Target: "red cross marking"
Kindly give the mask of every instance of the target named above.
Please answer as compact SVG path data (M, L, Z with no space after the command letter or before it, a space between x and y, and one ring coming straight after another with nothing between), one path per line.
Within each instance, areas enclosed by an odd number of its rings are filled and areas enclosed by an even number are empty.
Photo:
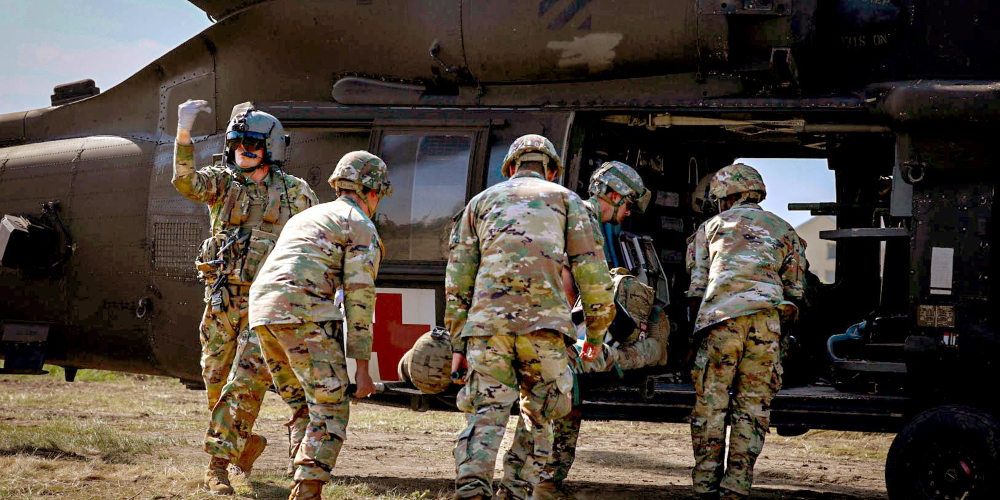
M431 329L431 325L419 324L404 324L402 320L402 294L396 293L377 293L375 322L373 326L373 351L378 352L379 370L379 377L384 381L399 381L397 369L400 360L420 336Z

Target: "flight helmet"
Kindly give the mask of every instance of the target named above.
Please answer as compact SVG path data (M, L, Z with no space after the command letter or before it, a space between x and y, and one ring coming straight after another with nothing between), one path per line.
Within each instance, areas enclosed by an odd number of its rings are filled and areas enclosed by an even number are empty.
M226 139L224 153L228 163L235 165L235 151L241 143L248 149L264 148L264 157L261 165L267 164L281 167L286 158L286 150L291 138L285 134L283 127L278 119L269 113L257 110L250 101L235 105L226 131Z
M592 196L603 199L610 204L617 210L620 205L627 202L632 202L635 212L644 212L651 197L651 192L646 189L640 176L633 168L624 163L616 161L610 161L603 164L592 174L589 186L589 191ZM617 202L612 202L608 196L609 190L617 193L623 197Z
M541 135L529 134L520 137L514 141L510 147L502 165L501 173L506 178L512 177L522 162L531 161L539 161L543 163L545 172L549 173L552 168L556 169L554 178L559 178L562 172L563 166L560 157L551 141Z

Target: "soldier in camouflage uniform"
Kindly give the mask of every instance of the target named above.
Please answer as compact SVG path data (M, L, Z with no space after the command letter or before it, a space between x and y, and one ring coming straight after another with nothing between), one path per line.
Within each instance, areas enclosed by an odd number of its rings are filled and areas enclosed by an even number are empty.
M568 265L579 287L586 317L587 340L580 357L590 361L600 354L604 332L615 313L604 252L592 236L596 230L580 197L554 182L561 175L562 163L549 139L529 134L514 141L504 160L501 173L509 179L482 192L470 201L458 219L451 236L447 270L445 325L452 337L454 375L468 370L457 401L460 409L468 413L468 427L456 436L456 498L491 498L494 463L512 406L520 398L521 415L525 417L530 450L525 461L538 470L540 481L551 480L551 470L545 470L552 444L552 421L571 411L573 375L568 366L565 337L575 340L576 335L570 312L571 305L562 287L562 268Z
M584 202L595 230L593 237L598 247L604 248L604 238L600 228L601 223L620 224L632 211L643 212L650 198L650 194L636 171L624 163L613 161L602 164L591 177L589 188L591 197ZM666 364L666 344L669 327L664 314L657 306L649 316L651 326L649 335L635 335L623 343L605 344L600 356L586 362L579 357L583 345L579 341L569 349L570 368L577 373L605 372L615 369L625 370ZM549 466L552 470L552 480L541 484L535 491L535 497L572 498L561 482L567 477L574 460L582 417L580 410L574 405L572 411L565 416L554 420L554 442ZM498 495L509 500L529 498L531 485L539 482L533 475L538 470L531 467L527 458L531 443L522 418L518 425L514 442L504 461L504 476ZM653 291L622 269L617 269L612 272L612 280L630 280L618 286L640 288L652 307ZM571 276L564 267L563 276L564 288L569 296L574 294ZM645 322L647 318L638 318L638 322Z
M266 359L287 358L296 377L304 388L308 405L309 421L306 437L296 453L294 483L289 499L320 499L323 485L331 479L331 472L344 442L349 415L347 358L356 359L355 379L357 387L354 397L365 398L376 390L368 369L372 346L372 325L376 294L374 282L385 251L372 219L382 198L392 194L386 164L379 158L364 150L347 153L340 161L329 180L338 193L338 199L306 210L290 221L250 290L250 324L262 339ZM343 313L336 301L338 288L343 288ZM347 332L342 332L345 316Z
M267 256L282 228L292 216L317 203L316 195L304 180L280 171L288 140L279 121L271 115L257 110L249 103L236 105L227 129L223 164L194 170L194 148L189 132L199 112L210 112L206 101L189 100L178 107L178 137L175 145L173 185L183 196L209 206L212 236L203 243L196 265L206 285L206 307L200 327L202 348L201 363L212 417L204 448L212 457L205 479L206 488L217 493L232 494L226 466L232 461L247 475L266 444L264 437L251 433L265 392L272 384L272 376L264 362L257 336L247 328L247 294L260 264ZM305 402L303 390L291 375L286 363L270 367L275 374L273 382L293 410L293 418L289 425L300 441L305 424Z
M696 401L691 420L693 449L696 462L692 475L694 489L702 498L727 499L747 498L751 487L753 466L762 449L769 426L770 403L781 385L780 345L781 339L780 322L782 318L793 318L803 297L805 259L799 238L792 227L776 215L761 209L758 203L767 194L759 173L748 165L736 164L721 169L711 181L711 195L718 201L720 213L700 226L691 244L691 284L687 294L698 307L693 344L698 346L692 373L696 394ZM731 426L728 458L725 454L727 422Z

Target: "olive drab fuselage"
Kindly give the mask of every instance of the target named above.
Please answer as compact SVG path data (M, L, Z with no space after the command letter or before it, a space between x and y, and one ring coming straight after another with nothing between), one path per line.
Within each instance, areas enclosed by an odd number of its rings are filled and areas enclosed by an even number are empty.
M4 328L49 328L44 362L61 366L173 376L200 386L198 325L205 290L193 265L203 240L218 233L203 205L189 202L170 183L179 103L202 98L215 113L201 113L191 129L199 165L210 165L210 152L222 151L231 107L253 96L259 109L280 119L293 139L283 169L307 181L324 203L337 195L325 182L337 153L366 149L390 161L396 194L380 204L376 222L386 237L373 344L384 383L397 383L396 362L419 335L444 322L448 221L465 203L503 178L502 161L514 140L528 134L545 134L565 166L559 183L585 196L589 177L604 162L621 161L639 172L652 195L647 212L633 216L623 229L650 236L670 278L673 353L667 367L680 377L692 324L685 311L684 239L709 217L707 179L740 158L818 159L826 163L837 199L796 199L795 209L836 218L836 227L820 232L808 244L833 264L810 289L817 299L802 309L794 334L801 344L784 362L786 382L806 384L778 395L771 423L777 427L897 432L924 410L958 404L997 416L997 403L969 380L995 380L1000 266L994 204L1000 53L989 41L999 38L1000 3L920 0L801 2L696 2L692 0L597 0L570 9L567 2L442 2L420 9L417 2L330 2L198 0L197 5L219 21L101 93L94 88L50 107L0 114L0 214L42 219L59 237L18 249L46 261L42 273L5 260L0 288L20 291L0 311ZM657 384L653 411L638 396L621 406L615 396L593 395L590 418L687 420L694 394L688 384ZM897 488L910 478L911 464L891 477L900 478L890 498L918 498ZM410 396L390 391L378 397L409 407ZM232 259L225 274L237 281L243 266ZM268 63L266 79L248 57ZM859 346L827 349L831 339ZM374 50L357 50L357 40L369 41ZM831 385L814 385L819 377L832 377ZM330 26L337 26L343 36L329 37Z

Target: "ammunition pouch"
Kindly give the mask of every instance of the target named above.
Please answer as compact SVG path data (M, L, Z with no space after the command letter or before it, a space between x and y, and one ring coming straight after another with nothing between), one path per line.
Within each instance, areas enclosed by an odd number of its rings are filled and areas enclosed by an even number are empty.
M220 278L224 278L228 284L245 286L251 284L264 261L275 245L278 232L290 215L282 212L282 206L288 206L282 190L283 182L270 182L266 197L251 195L239 180L234 180L227 191L219 215L219 220L226 229L210 237L203 242L196 261L199 277L208 284L217 283Z
M205 239L201 245L195 264L199 272L199 278L207 283L212 283L219 279L220 276L225 276L231 273L234 260L225 256L219 256L219 249L223 248L230 235L221 232Z
M243 255L238 267L239 271L235 281L231 280L231 282L248 284L253 281L260 267L275 245L278 235L258 229L252 229L249 240L246 247L246 251Z
M202 243L196 263L200 278L208 284L215 282L224 276L230 285L249 285L255 277L261 265L274 247L278 236L262 229L249 229L249 235L245 234L246 229L238 229L228 232L221 232L208 238Z

